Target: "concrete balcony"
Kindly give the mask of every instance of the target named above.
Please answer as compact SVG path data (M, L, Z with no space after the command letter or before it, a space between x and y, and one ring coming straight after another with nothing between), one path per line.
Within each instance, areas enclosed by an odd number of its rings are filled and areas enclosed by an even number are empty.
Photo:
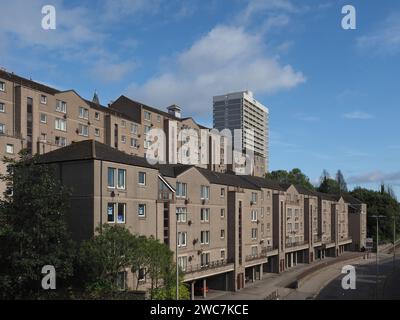
M309 243L306 239L305 241L292 242L288 242L287 240L285 247L285 252L290 252L307 249L309 245Z
M352 243L352 238L350 237L342 237L344 238L339 238L338 240L338 244L341 245L348 244Z
M234 270L234 262L229 260L217 260L203 265L199 264L195 265L188 265L185 271L183 271L184 275L184 280L185 282L216 275L232 271Z

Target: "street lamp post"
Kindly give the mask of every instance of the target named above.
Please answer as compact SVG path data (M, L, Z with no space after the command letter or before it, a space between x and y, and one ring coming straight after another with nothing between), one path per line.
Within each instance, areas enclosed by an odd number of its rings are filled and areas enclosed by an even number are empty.
M179 214L177 210L176 215L176 300L179 300L179 273L178 256L178 240L179 242L178 235L179 237L178 230L178 216Z
M378 256L379 252L379 218L385 218L385 216L381 215L373 215L372 218L376 218L376 297L378 300L379 290L378 292L379 284L379 260Z

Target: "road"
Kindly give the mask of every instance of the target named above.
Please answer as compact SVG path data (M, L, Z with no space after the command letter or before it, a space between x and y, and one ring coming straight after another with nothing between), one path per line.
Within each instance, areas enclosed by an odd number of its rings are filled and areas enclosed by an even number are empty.
M376 263L363 264L355 266L356 272L356 290L344 290L341 285L341 280L346 275L341 275L337 277L321 290L316 299L319 300L364 300L387 299L395 300L400 299L400 258L398 253L397 255L396 264L394 269L392 256L385 254L380 254L378 290L377 291L376 278Z

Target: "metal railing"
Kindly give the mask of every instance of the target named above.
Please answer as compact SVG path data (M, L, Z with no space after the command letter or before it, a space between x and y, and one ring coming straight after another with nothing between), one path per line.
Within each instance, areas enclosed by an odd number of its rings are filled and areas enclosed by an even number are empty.
M186 269L182 271L184 272L183 273L187 274L191 273L204 271L217 268L226 266L234 262L231 260L223 259L225 260L220 260L209 262L205 264L187 265Z
M285 247L287 248L290 248L304 245L308 244L308 241L306 240L304 241L292 242L288 242L287 240L286 245Z
M265 252L261 252L263 253L257 254L248 255L245 257L245 261L247 262L256 260L261 259L267 258L267 253Z

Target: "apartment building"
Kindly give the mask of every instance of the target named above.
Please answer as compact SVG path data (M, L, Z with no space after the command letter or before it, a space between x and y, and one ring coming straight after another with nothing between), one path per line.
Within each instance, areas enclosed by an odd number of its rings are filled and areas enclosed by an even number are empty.
M268 170L269 166L269 109L255 99L251 91L238 92L230 93L213 97L213 125L215 129L222 130L226 128L231 130L242 129L242 148L245 149L247 148L254 151L254 168L253 175L263 177ZM254 136L250 135L246 130L250 130L254 132Z
M339 197L311 192L298 186L281 184L258 177L221 173L190 165L170 165L166 164L150 165L145 158L131 155L94 140L85 140L41 155L41 163L57 166L61 182L73 190L68 221L74 238L78 241L92 237L97 227L105 223L124 225L133 233L154 237L165 244L175 253L186 283L191 287L192 297L199 286L204 295L207 287L222 290L240 290L249 282L260 280L265 273L282 272L300 263L308 263L326 256L338 257L344 250L360 249L364 243L366 235L366 206L348 195ZM123 272L127 287L147 289L148 284L142 272L132 274L128 269ZM352 245L352 235L357 243Z

